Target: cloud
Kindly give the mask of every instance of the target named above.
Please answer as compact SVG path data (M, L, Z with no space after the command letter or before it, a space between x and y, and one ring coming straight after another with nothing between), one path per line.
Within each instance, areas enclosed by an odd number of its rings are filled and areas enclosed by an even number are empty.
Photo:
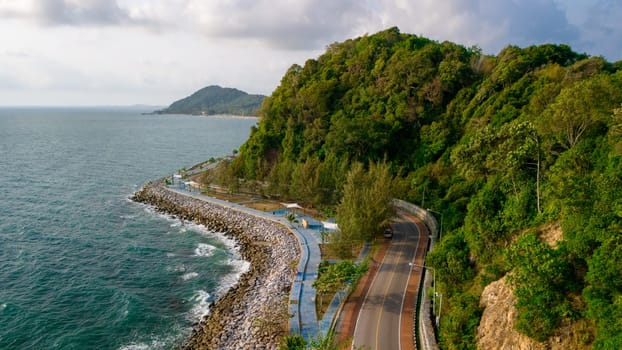
M210 40L237 40L244 43L253 42L265 47L292 50L318 50L333 42L397 26L404 32L419 34L441 41L449 40L468 45L478 45L489 53L495 53L509 44L524 46L549 42L577 44L580 36L578 24L587 26L587 34L583 32L584 47L602 37L614 39L611 33L621 32L607 27L616 26L618 17L611 16L610 8L620 9L621 5L611 0L600 0L590 9L593 20L586 20L581 23L569 22L567 10L583 4L567 4L576 0L376 0L169 0L165 1L147 0L0 0L0 18L29 18L47 26L136 26L163 33L168 30L182 28L185 33L199 33ZM611 19L603 23L602 18Z
M122 24L132 21L127 12L120 8L116 1L102 0L84 0L80 1L64 0L39 0L37 8L41 19L47 24L53 25L60 24L76 25L89 24L97 25L108 24Z
M405 0L382 0L380 17L383 26L398 25L403 32L419 34L441 41L449 40L466 45L477 45L483 48L486 52L495 53L504 47L511 44L522 46L551 42L558 43L567 43L577 39L579 33L577 28L569 23L565 11L552 0L477 0L473 1L453 0L445 0L441 2L434 0L409 1Z
M0 66L7 68L0 72L0 104L15 104L20 91L23 103L33 104L29 91L38 91L51 102L56 96L66 104L85 103L88 92L94 95L88 101L95 104L129 101L148 103L167 103L206 85L215 84L237 87L250 92L270 93L289 66L320 54L328 44L398 26L402 32L422 35L438 41L453 41L467 46L478 45L487 53L495 54L509 44L524 46L545 43L569 43L575 51L604 56L610 60L622 59L622 1L616 0L257 0L0 0Z
M24 0L20 1L0 0L0 18L30 20L45 26L111 26L124 25L149 27L157 29L162 23L155 17L143 16L143 11L137 7L133 8L120 6L119 2L115 0Z
M73 67L63 62L44 57L38 53L34 53L21 51L5 51L0 57L0 65L11 67L11 70L4 71L0 78L0 88L12 88L25 90L32 89L58 89L62 90L71 89L83 89L89 85L90 81L84 72L81 72L79 68Z
M297 50L322 48L336 40L342 40L348 37L365 23L372 15L365 1L355 0L299 0L295 1L281 0L257 0L253 1L243 0L217 0L212 1L192 0L187 2L186 13L193 19L203 33L210 38L253 40L275 48Z
M443 0L386 0L372 1L350 0L339 1L327 0L301 0L297 1L279 0L215 0L211 1L187 0L185 5L186 17L192 20L207 37L215 39L236 39L257 41L272 47L291 49L320 49L330 43L396 26L403 32L419 34L441 41L450 40L467 45L477 45L490 53L495 53L504 47L511 44L522 46L544 43L575 43L579 36L578 28L569 22L565 9L553 0Z
M577 48L595 55L602 55L614 61L622 59L622 27L620 24L620 18L622 18L622 5L619 1L605 0L583 3L582 12L575 17L576 25L582 28Z

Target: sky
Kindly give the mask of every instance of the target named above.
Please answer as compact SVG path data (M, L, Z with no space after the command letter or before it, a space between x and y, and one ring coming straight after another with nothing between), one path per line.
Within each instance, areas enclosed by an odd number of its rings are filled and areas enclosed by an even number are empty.
M282 76L292 64L303 64L308 58L318 58L329 44L398 26L401 32L424 36L440 42L448 40L467 46L478 45L486 54L496 54L507 45L526 46L545 43L568 43L575 51L603 57L612 62L622 59L622 1L618 0L0 0L0 106L28 106L147 105L164 106L210 84L237 88L249 93L270 94L278 85Z

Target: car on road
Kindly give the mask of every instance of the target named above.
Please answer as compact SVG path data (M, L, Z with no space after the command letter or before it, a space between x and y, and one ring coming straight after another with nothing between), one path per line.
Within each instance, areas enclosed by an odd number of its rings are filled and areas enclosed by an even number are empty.
M384 233L383 234L385 238L389 239L393 237L393 231L391 227L390 226L386 226L384 229Z

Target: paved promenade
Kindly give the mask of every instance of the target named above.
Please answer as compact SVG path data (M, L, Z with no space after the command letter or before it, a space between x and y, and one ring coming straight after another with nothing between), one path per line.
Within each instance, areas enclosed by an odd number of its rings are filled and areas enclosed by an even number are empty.
M319 329L315 307L315 289L311 286L318 274L318 267L321 261L319 245L320 239L318 231L304 228L296 223L291 223L283 216L257 210L202 194L196 189L191 190L176 186L171 186L167 188L177 193L213 203L221 206L280 223L291 230L297 236L301 250L301 257L298 265L298 269L290 295L290 312L293 316L290 320L290 334L301 334L307 340L314 339L318 333Z

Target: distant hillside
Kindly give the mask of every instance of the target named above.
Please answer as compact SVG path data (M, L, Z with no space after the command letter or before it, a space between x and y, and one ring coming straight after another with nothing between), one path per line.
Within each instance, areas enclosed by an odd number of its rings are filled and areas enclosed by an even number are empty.
M167 108L153 112L156 114L178 114L211 115L224 114L235 115L255 115L261 104L265 96L261 95L251 95L237 89L231 88L223 88L219 86L212 85L199 90L187 97L173 103Z

